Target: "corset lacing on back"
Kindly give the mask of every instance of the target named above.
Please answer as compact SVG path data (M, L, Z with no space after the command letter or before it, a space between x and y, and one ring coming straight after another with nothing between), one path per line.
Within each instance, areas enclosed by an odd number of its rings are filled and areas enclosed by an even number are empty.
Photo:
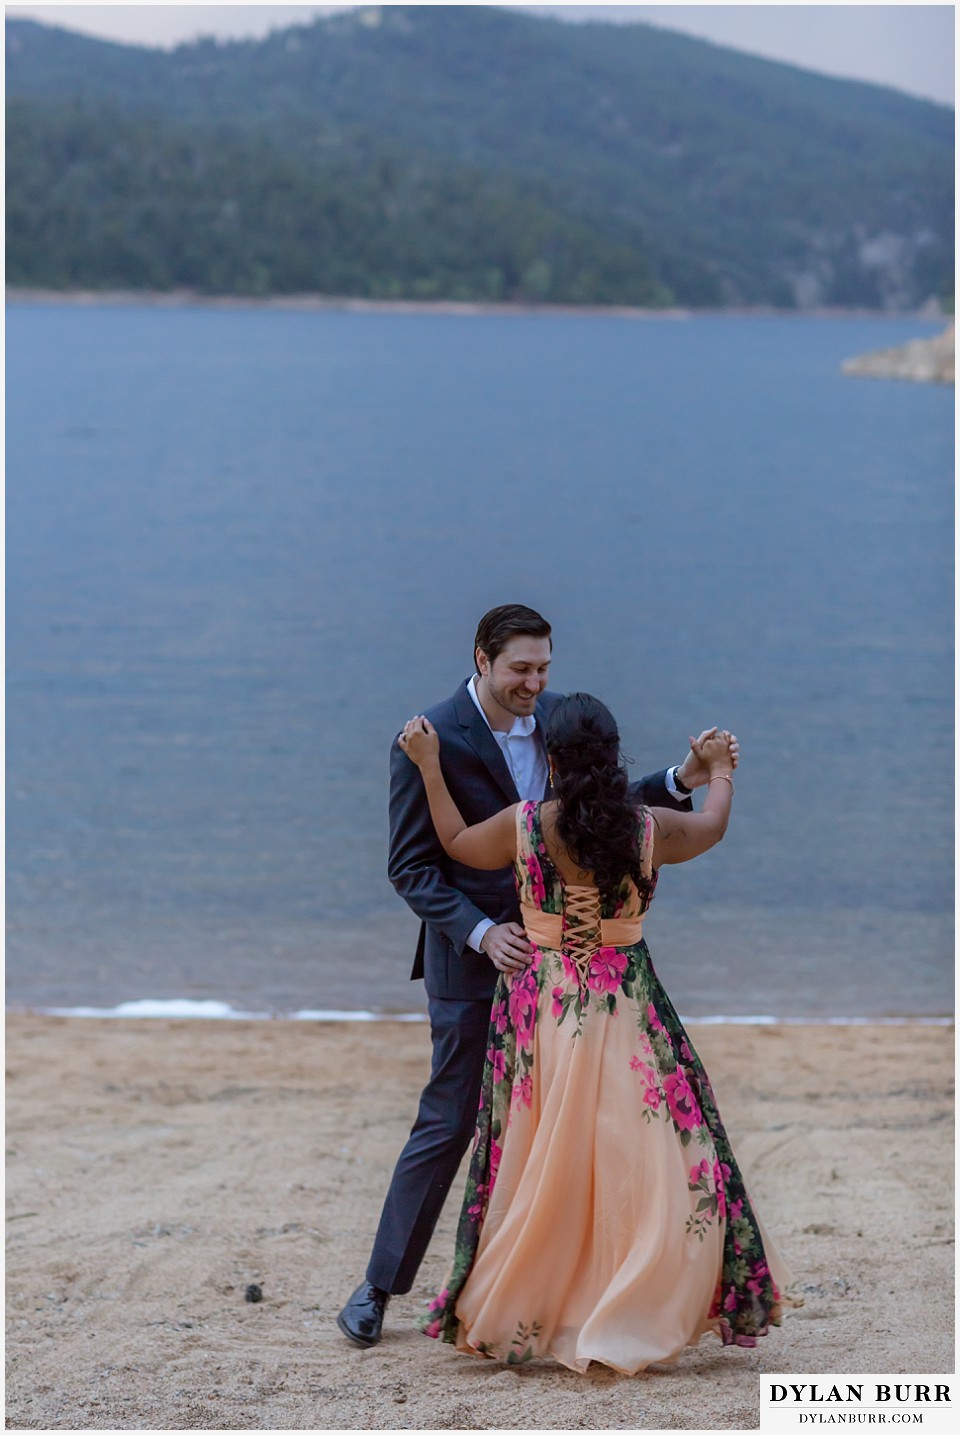
M537 845L527 826L528 812L532 826L539 804L529 803L518 808L518 879L521 893L520 914L529 940L540 948L562 953L574 965L582 986L588 974L590 962L602 947L630 947L642 939L644 910L635 886L629 882L626 904L619 904L620 915L603 916L603 897L595 885L567 883L546 856L547 868L541 868ZM645 877L651 874L651 838L648 831L643 840L642 870ZM549 888L553 895L552 906L560 889L563 911L549 912L541 904ZM529 880L534 871L539 881L535 884ZM536 887L542 882L542 889L538 894Z
M565 899L561 950L577 967L583 979L586 974L590 959L603 943L599 891L595 886L565 884Z

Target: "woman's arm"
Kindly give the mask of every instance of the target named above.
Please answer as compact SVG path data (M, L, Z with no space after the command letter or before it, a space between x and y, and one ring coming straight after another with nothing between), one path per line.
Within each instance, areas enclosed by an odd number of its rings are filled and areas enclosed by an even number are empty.
M484 822L468 827L448 790L439 761L439 738L433 726L423 716L409 720L398 740L401 749L420 769L434 826L439 840L448 856L467 866L483 870L496 870L512 864L516 854L516 815L518 804L514 804Z
M676 864L690 860L708 850L722 839L728 824L733 793L731 735L725 732L703 742L700 756L708 771L708 793L701 813L683 812L662 808L651 809L655 821L653 867Z

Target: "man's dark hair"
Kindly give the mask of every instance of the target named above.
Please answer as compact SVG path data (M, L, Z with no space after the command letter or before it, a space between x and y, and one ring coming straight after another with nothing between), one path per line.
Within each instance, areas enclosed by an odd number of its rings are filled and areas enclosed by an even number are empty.
M552 630L548 622L536 611L523 605L510 604L498 606L486 613L479 622L474 643L474 656L478 648L483 651L491 663L495 661L511 638L519 635L550 639Z

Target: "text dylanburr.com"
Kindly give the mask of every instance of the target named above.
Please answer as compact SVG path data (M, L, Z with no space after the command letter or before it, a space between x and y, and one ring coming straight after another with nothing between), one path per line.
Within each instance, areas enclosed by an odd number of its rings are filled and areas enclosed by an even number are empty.
M952 1375L772 1375L760 1376L760 1432L817 1432L829 1427L907 1427L924 1432L953 1432L957 1426L954 1408L957 1381Z

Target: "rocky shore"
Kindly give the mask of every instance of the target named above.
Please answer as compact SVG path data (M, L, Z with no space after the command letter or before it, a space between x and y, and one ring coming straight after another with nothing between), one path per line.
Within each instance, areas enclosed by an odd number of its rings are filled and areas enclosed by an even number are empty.
M929 338L913 340L903 345L874 351L843 362L843 372L850 375L911 381L951 384L955 383L955 327L952 323L942 334Z

